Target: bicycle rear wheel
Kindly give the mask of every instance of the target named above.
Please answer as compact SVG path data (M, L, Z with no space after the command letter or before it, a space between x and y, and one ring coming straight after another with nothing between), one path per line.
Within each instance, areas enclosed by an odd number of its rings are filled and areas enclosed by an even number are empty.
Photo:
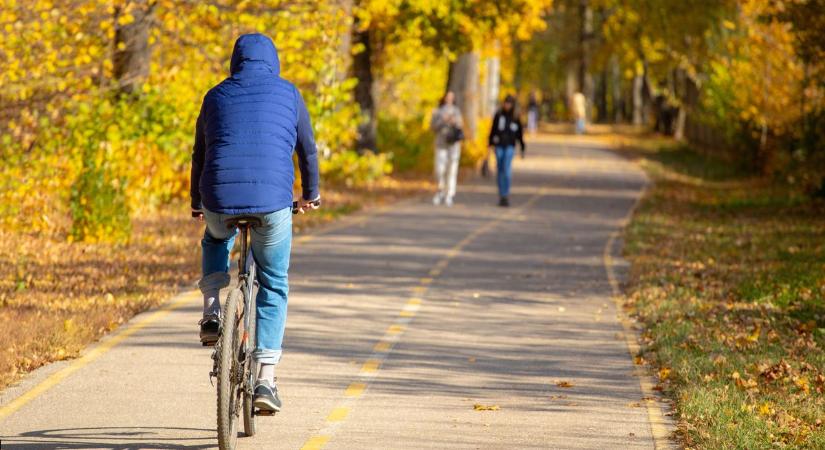
M258 370L257 365L252 356L252 353L256 347L256 291L254 287L254 264L252 264L248 282L247 292L249 297L245 312L248 316L247 337L247 342L245 347L248 354L246 357L248 371L244 374L247 385L243 397L243 408L244 430L245 435L250 437L256 435L255 413L253 403L254 389L254 385Z
M219 448L223 450L234 450L238 437L238 427L241 397L243 389L242 385L241 366L238 359L238 353L240 346L240 329L242 325L239 321L239 309L242 304L242 295L241 290L236 288L231 291L224 307L221 335L218 342L218 371L217 424Z

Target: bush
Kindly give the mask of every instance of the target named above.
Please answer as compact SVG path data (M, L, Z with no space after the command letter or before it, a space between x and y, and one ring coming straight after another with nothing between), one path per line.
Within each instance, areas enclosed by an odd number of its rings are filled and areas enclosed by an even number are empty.
M323 180L346 185L352 187L361 187L366 186L392 173L393 168L390 155L367 152L360 154L351 150L334 153L329 157L320 161L320 169Z
M420 116L405 121L389 116L378 116L377 136L378 146L381 152L392 154L393 167L396 172L430 173L433 169L433 135L424 127L425 118Z
M106 166L98 167L90 159L84 166L83 171L72 187L71 198L72 227L70 236L72 240L92 242L124 242L129 240L131 233L131 223L124 190L124 181L113 177L110 171Z

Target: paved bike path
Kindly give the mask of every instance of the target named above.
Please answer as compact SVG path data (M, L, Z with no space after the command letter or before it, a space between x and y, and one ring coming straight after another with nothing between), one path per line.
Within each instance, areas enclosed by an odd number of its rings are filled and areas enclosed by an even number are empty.
M494 182L482 179L460 187L454 208L435 208L426 201L404 202L397 207L297 240L292 259L290 306L284 358L277 371L285 410L276 416L259 418L259 435L239 440L240 449L479 448L654 448L653 432L663 425L650 423L659 406L646 401L626 345L605 268L605 249L643 188L646 179L637 167L586 139L543 138L529 144L529 158L515 161L511 209L497 208ZM200 312L199 296L185 293L163 310L143 314L86 354L86 361L65 362L35 374L23 387L0 395L0 437L3 449L90 448L215 449L215 392L208 379L210 351L197 344L196 325ZM21 391L29 392L10 414L8 404Z

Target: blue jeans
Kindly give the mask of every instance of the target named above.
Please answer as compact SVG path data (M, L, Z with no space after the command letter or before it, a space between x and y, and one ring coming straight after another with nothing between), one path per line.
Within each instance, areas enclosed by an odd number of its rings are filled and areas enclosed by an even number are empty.
M250 231L252 252L256 266L256 278L260 284L256 299L256 317L257 341L254 356L260 363L275 364L280 360L287 312L288 284L288 271L291 247L292 229L292 215L291 206L271 213L251 214L262 219L263 225ZM204 210L206 228L202 242L202 266L203 280L225 277L229 269L229 256L238 230L228 230L224 221L233 216Z
M497 173L497 181L500 196L507 197L509 194L511 182L511 170L512 162L515 152L515 146L497 146L495 149Z

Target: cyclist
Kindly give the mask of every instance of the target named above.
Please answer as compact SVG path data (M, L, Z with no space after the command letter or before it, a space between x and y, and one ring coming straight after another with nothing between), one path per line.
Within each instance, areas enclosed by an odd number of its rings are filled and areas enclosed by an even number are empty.
M254 356L260 366L254 393L255 408L279 412L281 404L275 384L275 366L280 360L287 309L288 280L287 276L290 254L294 173L292 153L297 152L301 175L302 195L297 208L302 213L318 207L312 203L320 199L317 152L309 116L301 95L294 85L279 76L280 66L277 51L270 38L261 34L245 34L236 40L230 64L230 76L208 91L204 98L197 122L193 149L190 188L192 215L207 223L202 243L202 277L198 285L203 294L203 317L200 321L200 338L203 343L212 344L217 341L221 324L219 290L229 285L229 256L237 230L228 230L224 221L238 215L252 215L261 219L262 225L251 230L251 245L259 288L256 300L257 324L257 341Z

